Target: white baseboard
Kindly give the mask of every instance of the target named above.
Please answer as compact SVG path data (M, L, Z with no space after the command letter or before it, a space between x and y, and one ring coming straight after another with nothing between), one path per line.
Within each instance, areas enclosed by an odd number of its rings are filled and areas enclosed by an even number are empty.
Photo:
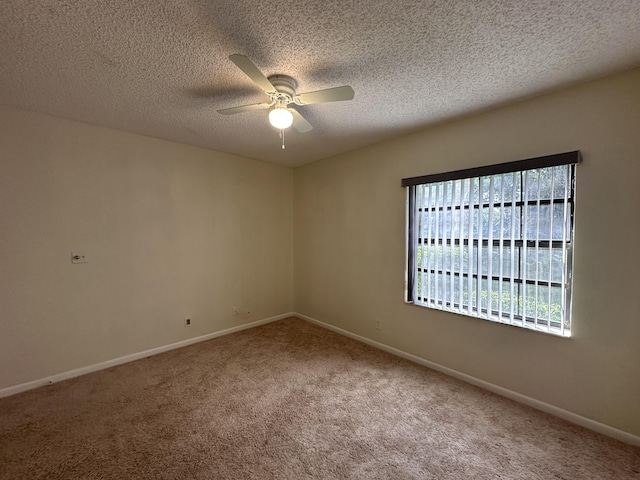
M32 381L0 389L0 398L9 396L46 385L48 385L83 375L116 366L172 350L208 340L279 320L296 315L290 311L289 313L281 314L205 335L170 344L91 365L68 371Z
M539 410L615 439L636 446L640 446L640 437L624 431L582 416L536 399L499 386L460 372L392 347L334 326L308 316L295 312L293 315L327 329L400 357L427 367L463 381Z

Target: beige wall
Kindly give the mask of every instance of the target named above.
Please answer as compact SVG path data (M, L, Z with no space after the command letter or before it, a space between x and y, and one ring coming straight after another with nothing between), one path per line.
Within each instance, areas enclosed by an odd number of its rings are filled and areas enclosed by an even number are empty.
M292 311L293 170L229 155L64 120L0 106L0 389L130 354ZM71 265L70 252L75 249L88 252L89 264ZM232 317L232 306L252 309L250 316ZM184 328L184 317L192 317L193 326Z
M295 210L294 305L295 311L538 400L640 436L640 254L638 248L640 226L640 69L558 92L295 169ZM402 178L558 153L581 149L584 161L577 169L573 327L573 338L561 338L403 303L405 236L405 190L399 185ZM375 331L375 320L382 320L382 330Z
M640 260L636 239L640 234L640 69L635 71L538 98L292 170L252 160L7 108L0 109L0 389L294 310L417 356L640 436ZM400 178L582 149L584 160L577 173L573 338L567 339L403 304L405 197ZM74 249L87 251L90 263L71 266L69 256ZM247 318L232 317L233 305L253 311ZM183 328L183 319L191 316L194 326ZM375 330L375 320L382 320L382 330Z

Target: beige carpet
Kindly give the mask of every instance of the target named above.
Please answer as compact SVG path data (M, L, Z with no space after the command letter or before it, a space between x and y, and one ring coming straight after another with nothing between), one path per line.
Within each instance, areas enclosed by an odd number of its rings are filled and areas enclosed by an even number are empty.
M620 443L297 319L288 319L0 400L0 479L458 479L640 479L640 449Z

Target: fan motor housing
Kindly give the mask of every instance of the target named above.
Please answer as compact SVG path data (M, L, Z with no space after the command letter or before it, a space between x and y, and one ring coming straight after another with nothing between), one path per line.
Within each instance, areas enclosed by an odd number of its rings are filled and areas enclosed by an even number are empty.
M295 91L297 87L297 83L295 79L289 76L280 74L275 74L268 77L269 82L274 86L279 93L282 93L292 97L295 95Z

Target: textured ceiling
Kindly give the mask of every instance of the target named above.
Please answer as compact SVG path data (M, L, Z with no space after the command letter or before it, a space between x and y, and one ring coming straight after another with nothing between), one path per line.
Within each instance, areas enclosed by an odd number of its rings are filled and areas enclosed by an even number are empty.
M0 103L95 124L282 164L295 166L420 129L428 125L640 64L640 0L293 0L286 2L267 0L1 0L0 5ZM290 128L286 135L287 150L281 150L277 131L270 127L264 109L226 117L215 112L219 109L269 100L227 57L233 53L248 55L267 76L278 72L298 79L298 94L345 84L354 87L355 97L353 101L296 107L315 128L303 135Z

